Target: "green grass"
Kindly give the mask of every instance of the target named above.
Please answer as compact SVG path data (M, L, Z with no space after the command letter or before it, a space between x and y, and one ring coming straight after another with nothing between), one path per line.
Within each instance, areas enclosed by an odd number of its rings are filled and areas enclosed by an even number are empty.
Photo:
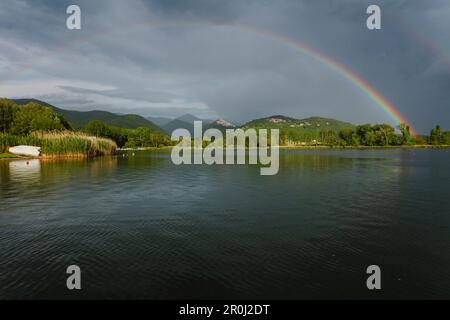
M0 153L0 159L18 158L19 158L18 156L13 154L7 153Z
M64 131L62 132L38 133L31 134L27 136L18 136L0 133L0 152L6 152L8 147L20 145L28 145L41 147L41 154L44 156L73 156L75 157L94 156L114 154L117 148L116 143L110 139L93 137L77 132Z

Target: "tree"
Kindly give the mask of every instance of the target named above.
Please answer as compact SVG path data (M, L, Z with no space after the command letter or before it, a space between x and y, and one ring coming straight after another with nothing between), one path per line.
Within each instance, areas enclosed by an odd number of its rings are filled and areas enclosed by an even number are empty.
M395 129L388 124L377 124L372 128L375 134L376 138L376 144L382 146L386 146L391 144L394 139L395 131Z
M442 144L449 145L450 145L450 131L447 131L442 134Z
M398 126L402 134L402 144L407 144L409 145L414 143L410 132L410 128L407 124L403 123L402 123Z
M441 129L439 125L438 125L433 129L431 130L429 138L429 143L433 145L438 145L442 143L443 141L443 137Z
M50 107L45 107L33 102L31 102L17 109L19 110L13 114L14 116L11 128L11 133L18 135L27 135L32 132L39 131L64 130L70 130L71 128L68 122L63 117L63 116L55 112Z
M94 135L98 137L103 137L108 138L114 140L119 147L123 147L127 142L129 133L134 130L130 129L122 128L108 125L102 121L98 120L92 120L84 126L83 131L91 135Z
M126 144L127 147L135 148L136 147L142 147L149 146L151 142L151 132L149 128L145 127L140 127L136 129L131 131L130 132L128 136L128 141Z
M17 107L15 106L13 102L7 99L0 99L0 132L6 133L9 132L13 121L14 115L15 112Z
M357 126L356 131L357 134L362 145L371 146L376 145L376 136L374 132L373 131L372 125L368 124L364 124L364 125Z
M132 130L132 129L121 128L113 126L109 126L109 131L110 129L111 135L109 138L110 138L116 142L119 147L122 147L127 143L128 139L129 132L133 131Z
M87 133L98 137L102 137L111 138L112 133L108 125L103 122L99 120L92 120L85 125L83 131Z

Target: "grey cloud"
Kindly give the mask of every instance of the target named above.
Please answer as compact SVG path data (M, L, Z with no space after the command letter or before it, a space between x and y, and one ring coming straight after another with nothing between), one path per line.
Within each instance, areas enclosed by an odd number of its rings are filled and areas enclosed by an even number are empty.
M417 0L376 1L382 8L383 29L379 31L368 31L365 27L365 8L374 1L349 0L343 1L234 1L205 0L153 1L134 0L126 1L75 1L82 7L83 27L79 33L65 30L65 8L71 1L20 0L16 1L4 0L0 4L0 83L15 87L15 96L23 84L28 90L22 96L39 95L39 84L48 83L54 85L54 92L40 94L62 107L84 110L88 108L132 112L144 115L175 116L188 112L208 117L221 116L234 120L245 120L277 113L295 116L323 115L356 122L390 121L385 114L362 92L337 72L275 37L264 35L264 30L290 37L317 49L356 73L389 99L418 130L424 132L437 123L450 129L450 65L448 41L450 37L450 2L442 0L422 1Z
M183 98L180 96L172 93L166 92L161 92L149 90L124 89L104 90L96 90L66 86L59 86L60 88L70 92L81 94L94 94L103 96L120 98L138 100L154 103L167 103L176 99Z

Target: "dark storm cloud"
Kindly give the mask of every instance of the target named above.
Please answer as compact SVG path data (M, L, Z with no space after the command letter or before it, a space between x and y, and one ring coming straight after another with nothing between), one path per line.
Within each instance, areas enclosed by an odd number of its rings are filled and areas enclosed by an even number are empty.
M174 116L188 112L210 118L218 116L240 121L273 114L283 114L301 117L313 115L329 116L356 122L390 121L387 117L364 93L338 73L275 37L264 35L264 30L290 37L315 48L347 67L364 79L391 101L418 130L424 132L437 123L450 128L450 2L441 0L425 1L363 1L357 0L335 1L269 1L169 0L89 1L9 0L0 2L0 95L15 97L31 96L45 98L52 103L79 110L102 109L124 113L135 112L143 115ZM74 2L82 7L82 31L70 31L65 28L65 8ZM379 4L382 9L382 30L370 32L365 26L367 4ZM238 26L247 26L260 31L255 32Z
M227 1L219 0L167 0L165 1L143 1L150 11L157 13L158 15L162 15L168 18L178 18L182 17L187 18L198 18L207 19L211 21L222 22L233 20L240 16L241 9L251 1L237 1L231 0Z
M108 97L113 97L120 98L141 100L156 103L167 103L174 99L179 99L183 97L181 97L168 92L159 92L148 90L123 89L117 90L118 89L110 90L94 90L90 89L73 87L69 86L61 86L59 87L67 91L82 94L93 94L100 95Z

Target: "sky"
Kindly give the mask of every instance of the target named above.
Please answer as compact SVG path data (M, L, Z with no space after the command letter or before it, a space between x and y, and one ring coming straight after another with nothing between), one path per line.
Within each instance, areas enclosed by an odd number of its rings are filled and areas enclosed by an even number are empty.
M388 100L416 131L426 133L437 124L450 131L450 0L393 0L387 1L341 0L293 1L241 0L126 0L69 0L1 0L0 5L0 97L17 98L38 98L61 108L77 110L104 110L119 113L134 113L146 116L176 117L186 113L209 119L222 118L240 123L257 118L280 114L300 118L319 116L334 118L355 123L396 123L363 91L339 72L283 40L289 38L321 52L362 78ZM66 25L66 7L75 3L81 7L81 30L67 30ZM381 9L382 30L368 30L366 26L368 4L378 4Z

